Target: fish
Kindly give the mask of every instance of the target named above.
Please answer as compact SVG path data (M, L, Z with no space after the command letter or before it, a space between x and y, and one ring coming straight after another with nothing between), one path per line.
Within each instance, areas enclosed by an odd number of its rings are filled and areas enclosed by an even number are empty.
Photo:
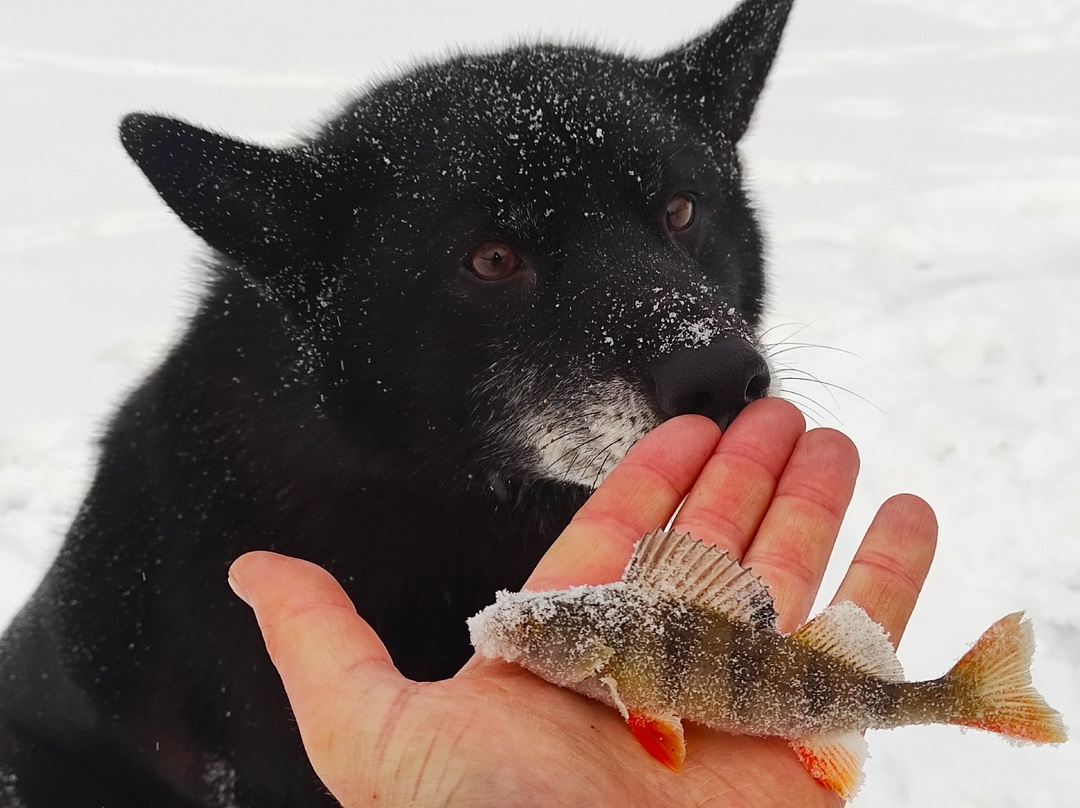
M1035 643L1031 622L1019 611L996 621L944 676L930 681L905 681L902 667L884 629L861 608L850 602L837 602L790 634L778 632L774 602L763 582L728 554L685 535L658 528L639 539L620 581L553 591L498 592L495 602L467 621L472 645L481 656L517 664L546 680L617 708L644 750L676 772L681 771L686 754L683 719L728 733L786 738L809 774L849 802L858 791L868 750L862 732L916 724L943 723L992 731L1014 741L1056 744L1067 740L1063 719L1032 686L1030 668Z

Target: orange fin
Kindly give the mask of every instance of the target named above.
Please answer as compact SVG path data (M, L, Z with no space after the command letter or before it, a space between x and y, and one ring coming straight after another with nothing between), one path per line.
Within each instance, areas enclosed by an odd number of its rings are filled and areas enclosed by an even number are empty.
M1037 743L1063 743L1067 737L1062 718L1031 686L1030 666L1034 648L1034 637L1030 622L1024 619L1021 611L1002 618L990 627L944 678L967 696L974 707L952 723L991 731L1015 740Z
M883 627L877 623L860 607L850 602L842 601L830 606L813 619L792 633L791 638L806 646L817 649L863 673L890 681L903 681L903 669Z
M815 779L838 794L846 801L853 799L862 783L862 769L867 756L867 745L861 733L852 731L791 740L790 744L806 769Z
M630 730L648 753L674 771L680 773L685 756L685 743L681 719L676 716L652 715L630 711L626 719Z

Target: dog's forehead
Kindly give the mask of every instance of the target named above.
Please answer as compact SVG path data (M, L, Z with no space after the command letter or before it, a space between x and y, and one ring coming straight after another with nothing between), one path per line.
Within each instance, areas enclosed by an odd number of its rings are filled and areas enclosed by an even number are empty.
M343 132L351 131L359 148L375 150L374 160L399 173L397 179L407 182L412 172L420 185L429 184L431 173L472 185L513 184L515 180L556 181L575 173L575 167L587 162L593 177L626 175L639 185L660 185L658 163L703 137L680 120L660 87L651 82L641 61L586 49L535 45L483 56L464 56L439 64L421 67L377 88L358 100L342 118Z
M670 115L646 84L638 63L624 57L586 51L546 47L511 51L491 57L463 59L451 69L438 74L448 89L441 99L452 106L460 99L467 99L459 111L502 130L509 140L544 140L565 150L581 148L604 140L606 124L611 131L648 128L653 138L672 139Z

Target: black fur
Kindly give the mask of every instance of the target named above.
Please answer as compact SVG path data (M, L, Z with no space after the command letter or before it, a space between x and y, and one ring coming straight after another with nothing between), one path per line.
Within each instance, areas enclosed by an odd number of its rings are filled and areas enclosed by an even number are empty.
M0 804L25 808L332 805L306 761L252 616L225 585L228 564L247 549L273 549L317 561L340 579L408 677L449 677L470 654L464 622L501 588L517 588L593 486L642 434L670 415L697 410L724 424L770 383L754 337L764 296L761 236L743 190L735 145L744 132L776 50L791 1L748 0L714 31L660 58L641 60L574 47L536 46L422 66L359 97L308 139L282 150L249 145L166 118L133 114L122 123L122 142L169 206L216 252L208 290L182 341L118 411L104 439L95 481L50 572L0 644ZM471 252L494 240L520 255L520 267L506 278L485 281L468 269ZM685 231L670 232L665 210L677 192L693 199L696 217Z

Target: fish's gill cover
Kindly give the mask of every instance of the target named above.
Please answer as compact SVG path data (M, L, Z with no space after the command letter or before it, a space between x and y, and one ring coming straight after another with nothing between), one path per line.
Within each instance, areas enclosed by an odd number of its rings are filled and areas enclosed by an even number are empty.
M732 619L741 620L764 630L775 630L777 613L771 596L762 582L727 553L692 538L689 533L682 534L657 528L640 539L623 574L623 580L630 584L723 614Z
M468 621L472 644L483 657L501 659L518 664L554 684L572 689L609 704L618 706L618 697L604 684L602 674L619 647L625 663L627 653L649 652L643 647L638 647L634 638L662 637L672 621L679 623L687 618L686 606L656 592L618 581L610 584L574 587L567 590L539 592L499 593L496 601ZM654 667L662 663L654 658L647 665Z
M565 668L572 673L578 660L595 655L591 643L595 637L617 635L625 631L642 614L626 608L625 584L617 583L595 586L577 586L564 590L511 592L504 590L497 593L495 602L467 620L473 647L484 656L520 663L532 668L531 663L540 663L545 670Z

